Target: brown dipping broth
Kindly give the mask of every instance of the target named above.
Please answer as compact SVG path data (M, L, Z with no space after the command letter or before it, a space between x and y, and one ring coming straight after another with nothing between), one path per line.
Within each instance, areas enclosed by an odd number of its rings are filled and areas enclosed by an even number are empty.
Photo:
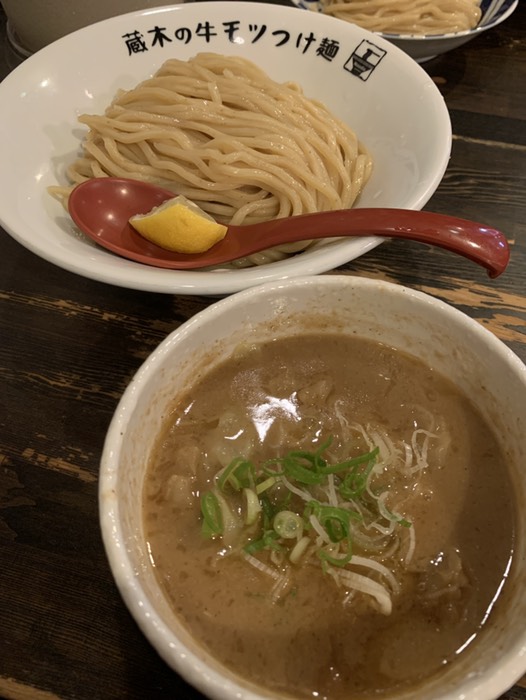
M509 568L513 545L514 517L511 487L502 451L492 431L471 403L450 382L413 357L371 341L339 335L304 335L243 348L206 376L176 403L160 434L148 468L143 497L145 531L158 579L174 610L197 641L229 669L257 685L285 697L342 700L383 696L421 684L461 655L474 652L484 624L496 614L506 593L494 602ZM404 561L409 548L407 530L400 532L397 550L388 557L356 547L355 554L376 558L393 569L402 591L393 597L393 614L383 615L369 596L358 593L345 603L348 592L324 572L318 561L290 566L290 583L277 601L271 597L272 581L217 540L204 539L201 533L200 494L209 488L217 471L239 455L259 462L298 448L312 450L332 434L334 455L342 460L368 449L356 431L350 440L347 423L380 428L394 441L410 443L415 429L430 430L429 466L413 480L393 479L388 500L414 525L417 547L406 571Z

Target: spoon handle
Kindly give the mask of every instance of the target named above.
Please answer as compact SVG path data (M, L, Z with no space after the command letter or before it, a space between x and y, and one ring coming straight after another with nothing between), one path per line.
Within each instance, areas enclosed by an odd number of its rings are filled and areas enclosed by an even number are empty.
M486 268L490 277L495 278L504 271L509 261L510 253L506 238L502 232L483 224L447 215L418 210L361 208L350 209L295 216L287 219L279 219L250 226L250 237L258 238L258 228L261 227L261 236L264 237L265 248L280 244L285 240L289 242L339 236L377 236L406 239L441 247L461 255ZM238 228L240 234L243 227Z

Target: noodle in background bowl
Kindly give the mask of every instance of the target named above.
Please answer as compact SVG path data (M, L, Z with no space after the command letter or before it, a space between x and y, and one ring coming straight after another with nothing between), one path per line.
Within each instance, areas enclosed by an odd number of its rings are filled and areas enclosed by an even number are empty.
M238 270L190 271L161 270L120 258L96 246L78 231L60 204L47 193L49 185L66 184L65 169L77 157L86 129L76 121L81 113L102 114L119 89L130 89L153 74L170 56L185 60L203 51L244 57L262 67L275 81L296 81L308 97L323 101L334 114L348 123L372 154L375 169L357 205L421 209L434 193L447 166L451 145L451 123L443 98L429 76L403 52L381 38L346 22L289 7L249 2L201 2L139 11L115 17L79 30L52 43L26 60L0 84L0 100L9 107L0 114L0 177L4 186L0 209L0 224L20 243L43 258L67 270L89 278L124 287L166 293L223 295L272 280L324 272L358 257L379 244L381 239L370 237L321 244L308 251L268 265Z
M505 345L473 319L434 297L392 283L349 276L332 275L308 277L262 285L223 299L197 315L169 335L144 363L123 395L109 427L101 461L99 500L101 529L110 565L121 595L146 636L167 664L203 693L214 700L259 700L276 696L257 689L227 671L196 644L172 612L157 581L145 544L141 511L142 489L147 461L161 425L175 397L197 379L199 371L216 366L243 342L247 344L307 332L346 333L379 341L419 358L456 384L477 405L484 418L492 424L506 451L517 503L517 534L514 561L507 585L508 603L488 624L474 650L459 659L433 681L396 699L420 697L430 700L495 700L526 671L526 631L522 622L526 613L526 476L522 465L526 447L526 367Z
M482 0L480 4L482 15L477 26L472 29L453 33L423 36L386 33L377 33L400 48L417 61L424 62L459 47L475 38L484 32L497 26L511 15L518 6L519 0ZM321 0L290 0L293 4L302 9L306 9L322 13L322 5Z

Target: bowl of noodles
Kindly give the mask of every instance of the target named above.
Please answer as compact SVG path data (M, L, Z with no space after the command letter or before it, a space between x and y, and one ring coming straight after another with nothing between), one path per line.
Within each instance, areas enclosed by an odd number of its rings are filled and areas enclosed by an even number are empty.
M193 271L167 270L125 260L89 241L73 224L65 205L74 184L93 177L117 176L148 180L185 195L220 222L240 224L320 210L365 207L421 209L433 195L447 166L451 145L451 122L443 99L430 77L402 51L380 37L354 25L291 7L247 2L199 2L134 12L99 22L60 39L27 59L0 84L0 100L11 107L0 115L0 173L5 184L0 209L0 225L20 243L47 260L70 271L109 284L163 293L224 295L270 280L329 271L363 254L381 242L376 237L304 243L265 252L222 268Z
M336 17L342 20L355 23L384 37L399 47L419 62L424 62L458 47L473 39L504 21L514 12L518 5L518 0L357 0L291 0L297 7L314 11Z
M314 697L341 700L381 697L387 700L496 700L525 673L526 477L524 472L526 367L510 349L475 320L432 296L392 283L344 275L316 275L260 285L217 301L170 334L144 363L121 398L107 433L100 466L99 509L103 540L117 587L143 632L172 670L213 700L303 700Z

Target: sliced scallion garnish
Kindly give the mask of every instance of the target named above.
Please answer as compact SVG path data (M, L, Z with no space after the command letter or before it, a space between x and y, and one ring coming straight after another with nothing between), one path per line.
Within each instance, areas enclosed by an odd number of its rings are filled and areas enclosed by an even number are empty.
M303 518L295 512L287 510L281 510L275 516L273 522L273 527L277 534L284 539L293 539L298 538L303 534L304 524Z
M253 477L254 468L253 464L248 460L239 457L232 460L229 464L220 474L217 480L217 485L222 492L228 483L234 490L238 491L244 488L248 488L254 485L254 475Z
M256 521L262 509L262 507L255 489L245 488L244 487L243 492L245 499L245 524L249 525L253 525Z
M291 450L283 456L257 464L242 457L236 458L216 476L214 488L201 496L202 530L204 537L221 537L224 544L233 551L241 550L254 566L258 561L263 571L276 571L276 580L283 578L283 567L298 566L316 556L324 571L337 580L356 583L355 588L362 590L363 576L353 578L351 569L355 544L361 552L367 552L367 544L373 540L368 531L372 528L381 533L382 544L377 544L378 551L389 542L397 526L411 527L411 523L401 515L390 510L385 503L389 494L378 487L377 475L382 474L383 467L375 471L379 447L342 461L330 461L327 453L333 441L330 437L313 451ZM369 569L375 573L388 571L384 565L359 556L357 560L358 566L370 561ZM347 574L338 579L337 570Z
M284 548L279 542L279 535L273 530L269 530L264 532L261 538L257 540L254 540L245 545L244 549L247 553L252 554L266 549L280 551Z
M205 537L210 538L222 534L223 530L223 524L221 508L217 496L211 490L202 494L201 499L201 510L203 518L202 528L202 532Z

